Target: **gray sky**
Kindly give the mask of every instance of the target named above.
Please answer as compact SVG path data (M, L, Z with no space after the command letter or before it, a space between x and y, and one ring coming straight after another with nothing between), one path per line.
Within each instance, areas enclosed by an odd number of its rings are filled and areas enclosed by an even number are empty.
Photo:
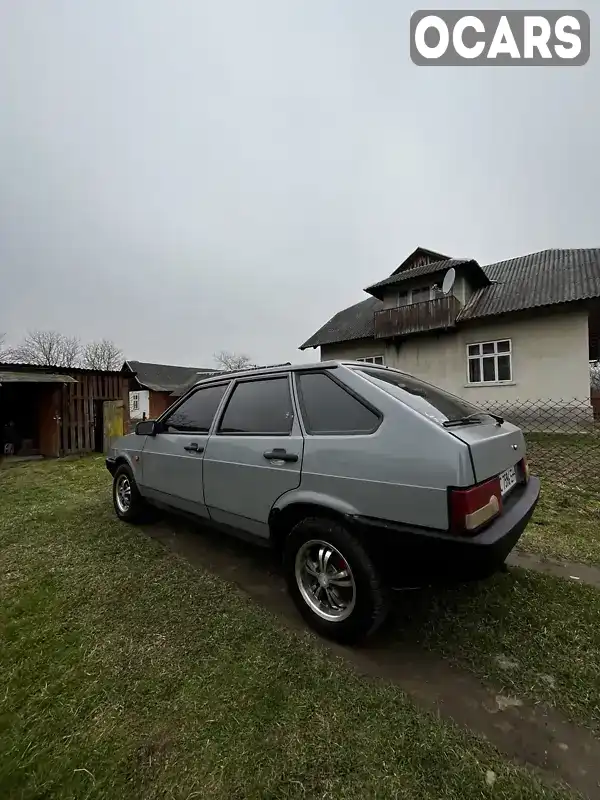
M220 348L246 352L259 362L313 359L316 351L301 354L296 348L336 311L365 297L363 287L386 276L418 245L487 263L548 247L600 247L600 59L596 34L598 3L543 0L503 3L508 9L583 8L592 16L592 57L585 68L424 68L411 65L407 46L411 10L444 6L438 2L410 4L396 0L210 0L0 0L0 326L15 343L28 328L53 328L85 340L112 337L132 359L204 366ZM497 7L495 3L460 0L456 8Z

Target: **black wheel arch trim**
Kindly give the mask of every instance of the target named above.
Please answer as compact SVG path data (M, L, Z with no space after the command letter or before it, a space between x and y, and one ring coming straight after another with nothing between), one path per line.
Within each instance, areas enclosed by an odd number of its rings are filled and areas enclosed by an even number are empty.
M133 468L128 458L124 455L120 455L115 458L109 457L105 458L105 464L107 469L113 477L118 469L121 465L127 465L133 474Z
M303 518L320 516L332 518L345 523L350 528L349 522L356 516L331 505L324 504L309 500L300 500L281 506L274 506L271 510L268 521L269 529L269 539L272 546L278 548L282 542L297 522Z

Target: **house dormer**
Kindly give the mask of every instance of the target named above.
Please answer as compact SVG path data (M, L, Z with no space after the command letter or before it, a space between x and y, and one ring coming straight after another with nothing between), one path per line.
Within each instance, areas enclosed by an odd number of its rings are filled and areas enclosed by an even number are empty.
M423 248L417 248L389 277L367 288L367 292L383 302L383 308L375 313L375 338L391 338L427 331L451 328L455 325L457 316L474 291L489 284L489 280L477 262L471 259L457 259ZM447 294L442 293L442 283L445 275L451 267L455 273L455 282Z
M412 269L418 267L438 261L445 261L450 259L449 256L433 251L429 250L425 248L417 247L415 251L392 272L392 276Z

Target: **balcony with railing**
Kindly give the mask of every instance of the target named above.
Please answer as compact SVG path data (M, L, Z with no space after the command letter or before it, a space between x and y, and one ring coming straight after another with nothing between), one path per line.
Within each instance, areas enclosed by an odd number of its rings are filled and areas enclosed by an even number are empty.
M434 330L452 328L455 324L456 318L462 307L460 301L453 295L448 295L436 299L377 311L374 316L376 338L387 338Z

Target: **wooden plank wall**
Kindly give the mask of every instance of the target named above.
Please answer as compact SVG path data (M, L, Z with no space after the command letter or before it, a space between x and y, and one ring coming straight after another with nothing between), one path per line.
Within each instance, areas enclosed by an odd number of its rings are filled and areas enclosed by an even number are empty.
M94 401L117 400L124 400L124 412L128 416L129 402L129 380L126 375L80 372L74 371L70 374L78 382L65 384L62 388L61 409L61 454L71 454L91 452L95 449ZM126 420L123 429L127 429ZM101 419L97 422L101 426Z

